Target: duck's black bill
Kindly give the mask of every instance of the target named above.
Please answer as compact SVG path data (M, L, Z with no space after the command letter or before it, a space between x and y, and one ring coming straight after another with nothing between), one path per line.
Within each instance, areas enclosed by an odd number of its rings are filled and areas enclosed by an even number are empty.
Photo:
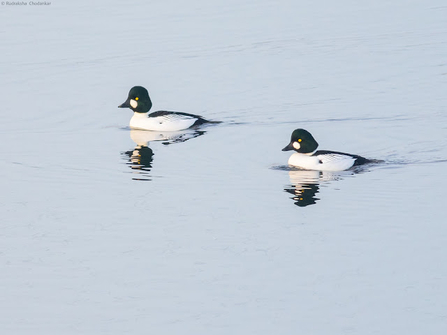
M294 148L292 142L290 143L285 147L281 150L283 151L287 151L294 150Z
M130 102L131 101L127 100L125 102L118 106L118 108L131 108Z

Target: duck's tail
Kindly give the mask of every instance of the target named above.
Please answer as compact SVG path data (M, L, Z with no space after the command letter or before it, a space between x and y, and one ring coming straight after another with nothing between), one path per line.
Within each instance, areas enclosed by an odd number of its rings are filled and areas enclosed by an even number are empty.
M217 121L207 120L201 117L193 124L193 127L198 126L204 124L218 124L223 122L221 121Z

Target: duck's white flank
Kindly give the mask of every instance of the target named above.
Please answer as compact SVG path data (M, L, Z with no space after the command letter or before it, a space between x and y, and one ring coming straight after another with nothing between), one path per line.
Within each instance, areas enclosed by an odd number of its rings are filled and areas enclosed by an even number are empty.
M300 153L296 152L289 157L288 164L291 165L310 170L331 171L340 171L348 169L352 167L355 162L355 158L350 156L336 153L326 154L314 156L307 154Z
M180 114L170 114L154 117L148 117L148 113L140 113L134 112L129 124L132 129L152 130L157 131L175 131L182 130L186 129L190 127L196 122L197 118L184 115Z

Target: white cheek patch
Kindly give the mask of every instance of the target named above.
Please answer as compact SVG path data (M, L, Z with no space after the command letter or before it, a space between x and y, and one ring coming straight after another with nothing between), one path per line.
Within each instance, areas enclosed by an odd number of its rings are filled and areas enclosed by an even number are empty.
M138 102L135 100L131 99L130 102L130 106L131 104L132 108L136 108L138 106Z
M301 147L299 142L293 142L293 144L292 145L295 150L299 150L300 148Z

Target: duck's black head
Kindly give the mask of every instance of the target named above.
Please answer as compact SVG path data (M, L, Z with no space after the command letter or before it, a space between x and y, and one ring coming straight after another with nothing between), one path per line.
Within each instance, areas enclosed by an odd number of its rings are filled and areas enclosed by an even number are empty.
M152 105L148 92L144 87L140 86L134 86L129 92L127 100L122 104L117 107L122 108L130 108L135 112L142 113L146 113L151 109Z
M318 144L311 134L307 130L303 129L295 129L292 134L290 143L286 147L281 150L284 151L294 150L300 153L310 153L314 152L317 148Z

